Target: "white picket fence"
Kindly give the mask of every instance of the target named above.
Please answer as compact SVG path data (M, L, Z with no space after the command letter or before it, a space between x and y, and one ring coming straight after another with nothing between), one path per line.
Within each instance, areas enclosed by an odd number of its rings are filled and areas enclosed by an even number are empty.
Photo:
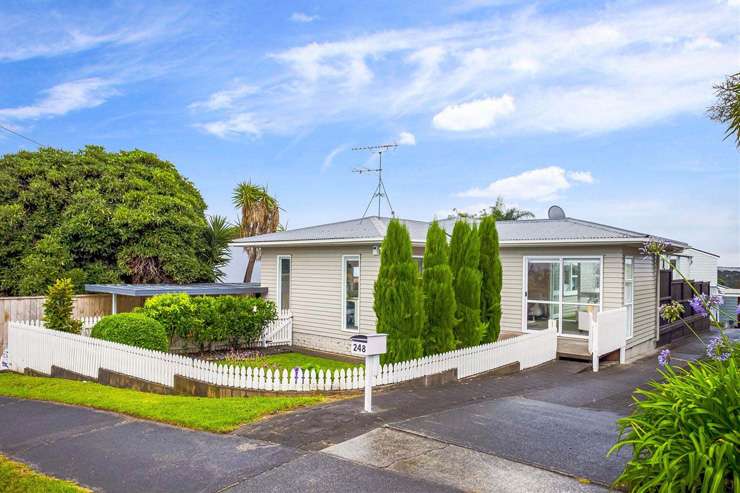
M294 369L278 371L225 365L178 355L142 349L83 336L44 329L39 321L29 322L10 322L8 348L10 368L18 372L28 368L47 374L56 366L95 379L100 368L173 387L175 374L207 383L243 389L274 391L318 391L359 389L364 387L364 367L331 371ZM373 385L394 384L455 369L460 379L495 369L518 361L522 370L555 359L558 337L553 329L536 333L530 333L493 343L467 348L396 364L384 365L373 369Z

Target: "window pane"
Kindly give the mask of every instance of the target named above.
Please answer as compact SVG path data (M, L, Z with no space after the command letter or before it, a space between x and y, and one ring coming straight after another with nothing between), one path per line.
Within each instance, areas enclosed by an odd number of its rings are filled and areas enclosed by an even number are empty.
M414 257L412 258L416 261L419 273L422 273L423 269L423 257Z
M583 320L579 321L579 313L586 313L590 314L592 320L595 320L595 314L598 310L598 308L594 306L582 305L563 305L563 334L586 336L588 336L588 332L589 324Z
M634 273L633 266L633 259L630 257L626 257L625 260L625 265L624 272L625 280L632 280L633 278Z
M280 309L285 310L289 309L290 305L290 278L291 262L290 258L280 258Z
M559 280L560 266L559 262L540 262L528 261L528 274L527 297L530 300L553 301L559 301Z
M567 303L587 303L598 304L600 299L600 262L597 260L565 260L563 266L563 301Z
M544 330L548 328L549 320L558 320L558 304L540 303L527 303L527 330Z
M346 261L346 299L352 299L357 298L359 294L359 261L355 259Z
M631 282L626 282L624 288L624 303L627 304L631 304L633 301L633 283Z
M356 316L356 301L352 300L348 300L346 303L346 313L345 328L350 329L357 329Z

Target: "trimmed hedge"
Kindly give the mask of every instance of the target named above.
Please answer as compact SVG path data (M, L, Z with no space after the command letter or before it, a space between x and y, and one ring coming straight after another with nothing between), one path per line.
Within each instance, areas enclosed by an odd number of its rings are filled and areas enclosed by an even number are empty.
M139 313L122 313L104 317L92 328L91 337L151 350L166 352L169 348L169 341L164 326L156 320Z

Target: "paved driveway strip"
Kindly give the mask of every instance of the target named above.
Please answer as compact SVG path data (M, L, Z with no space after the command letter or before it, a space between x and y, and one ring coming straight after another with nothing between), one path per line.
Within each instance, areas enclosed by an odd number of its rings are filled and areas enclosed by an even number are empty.
M432 438L448 443L578 477L583 477L607 485L617 477L627 459L624 455L606 458L606 453L616 440L617 435L615 421L619 416L611 412L570 407L522 398L506 398L472 404L464 407L406 421L390 427Z
M36 466L46 474L75 480L86 486L111 492L162 491L196 492L215 491L299 457L304 453L287 447L230 435L219 435L182 429L170 426L131 419L110 413L50 403L2 398L0 402L0 451L12 457Z

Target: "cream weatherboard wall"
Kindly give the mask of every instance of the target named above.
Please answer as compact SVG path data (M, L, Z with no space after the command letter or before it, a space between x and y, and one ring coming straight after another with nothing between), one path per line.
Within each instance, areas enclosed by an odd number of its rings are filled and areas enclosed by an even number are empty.
M359 332L343 330L342 291L344 284L342 257L348 255L360 255L359 333L374 333L376 320L373 308L373 295L374 283L379 271L380 257L373 254L371 246L323 246L308 247L263 248L261 263L261 285L268 288L267 298L277 302L277 256L291 256L290 308L293 313L293 336L295 345L335 353L349 353L349 338Z
M373 286L379 270L380 257L373 255L371 246L319 246L273 247L263 248L261 284L268 288L268 298L277 302L277 257L285 255L291 256L291 309L294 315L294 345L341 354L349 352L349 337L357 332L342 330L342 257L346 255L360 255L360 270L359 333L373 333L375 329L375 315L373 309ZM521 333L523 320L523 282L524 256L602 257L602 310L610 310L624 306L624 256L633 256L634 266L634 310L633 337L628 340L627 358L631 359L655 348L657 303L655 268L654 262L641 256L637 249L603 245L590 247L501 247L503 273L502 302L502 330ZM414 253L421 254L421 250L417 248Z

